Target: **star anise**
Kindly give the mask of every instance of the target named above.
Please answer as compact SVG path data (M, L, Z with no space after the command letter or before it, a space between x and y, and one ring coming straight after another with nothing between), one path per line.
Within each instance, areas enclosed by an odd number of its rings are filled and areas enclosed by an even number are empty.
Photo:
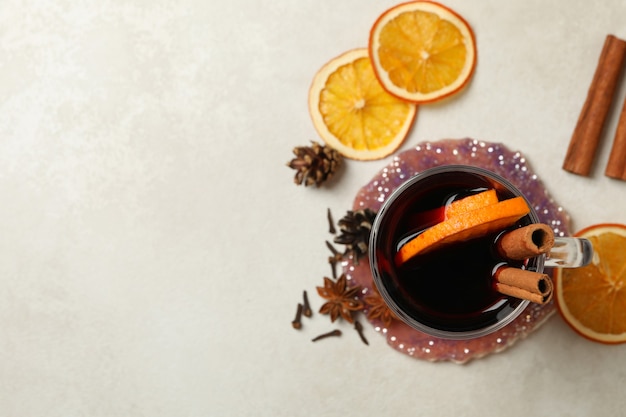
M395 315L389 308L382 297L378 292L374 286L370 295L363 298L365 302L367 311L367 318L371 320L378 320L382 321L385 327L389 327L394 319L398 319Z
M363 304L356 296L360 290L360 286L355 286L349 287L347 281L346 275L342 274L335 282L329 278L324 277L324 287L316 287L319 295L328 301L321 306L319 312L322 314L329 314L332 322L340 317L351 323L354 323L353 313L363 309Z

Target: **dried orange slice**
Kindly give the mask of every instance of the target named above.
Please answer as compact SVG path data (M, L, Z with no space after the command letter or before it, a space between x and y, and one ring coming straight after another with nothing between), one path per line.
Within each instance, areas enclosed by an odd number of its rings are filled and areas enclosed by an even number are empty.
M412 127L417 111L416 105L401 100L387 93L378 82L372 68L367 49L363 48L347 52L335 58L322 67L315 76L309 91L309 110L315 127L318 133L327 144L348 158L360 160L369 160L380 159L391 154L400 147Z
M392 94L403 99L418 103L433 102L454 94L465 86L473 74L476 63L476 43L472 29L464 19L455 12L440 4L428 1L413 1L395 6L383 13L375 23L370 32L369 49L373 67L376 75L385 89Z
M447 219L427 229L400 248L395 258L396 264L400 265L418 254L423 254L446 245L483 236L511 226L522 217L531 211L523 197L515 197L498 203L466 212Z
M591 264L580 268L558 269L556 273L556 299L559 310L563 318L576 332L593 341L610 344L626 342L626 256L626 225L618 224L599 224L581 230L576 235L590 240L594 249L594 258Z

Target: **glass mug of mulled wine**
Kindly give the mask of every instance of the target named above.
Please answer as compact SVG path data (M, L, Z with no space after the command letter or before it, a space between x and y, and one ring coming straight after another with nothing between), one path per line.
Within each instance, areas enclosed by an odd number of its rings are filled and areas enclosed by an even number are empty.
M481 337L501 329L518 317L531 301L544 302L551 296L551 280L543 273L544 267L579 267L589 263L594 255L591 243L586 239L545 235L545 230L552 231L547 225L542 225L536 212L520 191L506 179L490 171L476 167L461 165L448 165L428 169L412 177L395 190L381 207L372 226L369 244L369 258L375 285L388 306L397 317L415 329L435 337L453 339L471 339ZM528 212L511 224L482 233L468 237L458 234L452 243L434 245L435 249L427 250L405 259L400 254L406 245L445 219L446 208L471 196L495 192L497 202L523 200ZM476 207L463 202L468 212ZM542 249L548 243L549 251ZM490 203L483 201L478 206Z

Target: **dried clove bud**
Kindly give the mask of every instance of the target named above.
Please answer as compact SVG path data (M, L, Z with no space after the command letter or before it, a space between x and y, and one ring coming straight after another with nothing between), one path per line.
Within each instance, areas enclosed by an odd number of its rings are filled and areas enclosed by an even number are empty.
M312 310L309 303L307 291L305 289L303 292L303 315L307 317L311 317L312 315Z
M337 329L330 332L319 335L311 340L314 342L330 337L336 337L341 336L342 332L339 330Z
M332 254L332 256L329 256L328 261L331 267L331 270L333 278L336 279L337 277L336 269L336 265L342 261L343 261L343 254L337 251L335 247L328 241L326 241L326 246L328 247Z
M296 315L293 321L292 320L292 325L294 329L300 329L302 326L301 322L301 318L303 311L303 305L300 303L298 303Z
M363 327L359 321L355 321L354 327L364 344L369 345L368 341L365 337L363 333Z
M329 225L329 233L334 234L336 233L336 230L332 216L330 208L328 208L327 211L327 217Z

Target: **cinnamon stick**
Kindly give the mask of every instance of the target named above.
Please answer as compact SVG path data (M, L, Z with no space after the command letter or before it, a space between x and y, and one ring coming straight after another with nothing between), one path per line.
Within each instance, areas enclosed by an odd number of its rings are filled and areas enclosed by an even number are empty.
M605 175L609 177L622 180L626 180L626 100L625 100L621 111L611 151L605 172Z
M523 260L549 252L554 244L554 232L547 224L536 223L516 229L506 233L499 238L496 246L499 254L506 259L515 260Z
M513 286L509 286L504 284L496 284L497 291L504 295L526 300L540 305L544 305L550 301L552 297L552 293L545 295L538 294L527 291Z
M538 304L545 304L551 300L553 291L553 286L551 280L548 275L512 267L503 267L498 269L494 275L496 290L500 293L518 298L525 299Z
M569 144L566 156L562 168L577 175L589 176L597 148L616 88L617 83L626 54L626 42L610 34L606 38L588 93Z

